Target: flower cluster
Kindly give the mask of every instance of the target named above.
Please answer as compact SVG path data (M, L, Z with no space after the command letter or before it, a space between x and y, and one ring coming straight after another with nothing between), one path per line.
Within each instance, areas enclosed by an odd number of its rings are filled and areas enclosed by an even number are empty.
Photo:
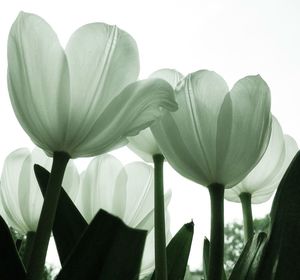
M171 198L171 191L164 191L163 165L164 160L183 176L208 188L211 201L211 235L204 245L204 269L206 280L223 280L224 216L224 199L242 203L245 241L249 243L234 270L232 279L277 279L286 264L286 249L293 247L278 225L283 222L287 228L287 234L300 227L299 193L298 156L290 164L298 149L296 142L289 135L284 135L278 120L272 115L270 88L260 75L249 75L238 80L231 89L220 75L213 71L199 70L185 76L173 69L163 69L156 71L145 80L137 80L140 67L138 49L133 37L118 27L102 23L93 23L82 26L73 34L64 50L52 28L39 16L21 12L11 27L8 40L8 90L15 114L24 130L38 147L31 152L27 148L18 149L6 157L1 177L0 194L0 247L9 250L9 270L0 273L6 279L41 279L50 236L53 231L62 267L56 279L133 279L149 277L161 280L184 278L193 236L193 222L184 225L171 240L170 215L167 208ZM252 220L251 203L262 203L269 199L278 187L271 215L273 220L268 241L264 235L255 235ZM151 166L143 162L135 162L125 165L106 152L126 145ZM14 243L9 233L8 226L27 236L25 251L20 260ZM75 163L77 157L94 157L85 171L79 174ZM299 250L291 253L296 260L300 260ZM251 271L251 277L246 276L244 271ZM274 245L277 241L280 245L278 250ZM286 194L290 188L293 196ZM244 261L245 256L253 259Z

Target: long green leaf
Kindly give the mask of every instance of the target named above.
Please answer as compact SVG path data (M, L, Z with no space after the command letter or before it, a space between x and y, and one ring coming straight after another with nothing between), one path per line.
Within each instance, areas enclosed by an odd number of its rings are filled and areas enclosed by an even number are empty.
M64 265L56 279L59 280L81 280L86 279L93 280L100 279L129 280L138 279L139 272L147 231L133 229L127 226L118 218L110 214L103 210L99 211L91 222Z
M3 218L0 215L0 280L24 280L26 276L25 270L22 263L13 239L11 235L10 231Z
M81 237L88 224L67 194L62 187L56 213L55 221L53 227L53 233L56 244L57 249L61 264L64 264L65 261L75 245ZM42 167L38 165L34 165L34 171L42 193L44 195L46 191L48 181L50 174L47 170Z
M300 275L300 191L300 152L298 152L289 167L279 185L273 204L271 214L271 227L270 236L266 246L257 279L288 279L290 280L299 279Z
M241 280L239 279L247 280L254 279L257 273L258 265L258 260L261 258L262 250L263 249L267 239L266 233L262 232L256 234L249 239L242 252L237 262L234 267L232 272L228 280Z
M184 279L185 273L190 252L193 237L194 229L194 222L189 222L191 223L184 224L181 228L171 240L167 246L166 250L167 256L168 279L172 279L177 280ZM155 279L155 272L154 272L151 279Z
M208 274L209 258L209 250L210 244L209 240L205 237L204 239L203 248L203 267L204 279L207 280L208 278Z

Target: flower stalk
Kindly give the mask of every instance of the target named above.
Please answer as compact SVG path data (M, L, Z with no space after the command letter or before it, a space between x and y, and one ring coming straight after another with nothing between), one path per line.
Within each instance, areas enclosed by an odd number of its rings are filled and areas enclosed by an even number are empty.
M217 183L213 183L208 186L210 196L211 204L211 223L210 246L209 259L208 280L218 280L222 279L223 275L223 269L224 247L224 185Z
M67 153L63 152L53 152L53 162L50 177L48 183L43 205L37 229L32 251L31 257L28 266L27 280L40 280L42 275L49 241L54 221L61 188L61 186L65 170L70 157Z
M241 201L243 213L244 233L244 243L246 244L247 242L252 236L254 232L253 223L252 211L251 204L251 194L249 193L244 192L239 195Z
M154 217L155 239L155 276L157 280L168 280L167 267L166 247L165 226L165 222L164 199L163 174L163 168L164 156L160 154L155 154L157 155L153 155L154 169L154 211L155 215Z

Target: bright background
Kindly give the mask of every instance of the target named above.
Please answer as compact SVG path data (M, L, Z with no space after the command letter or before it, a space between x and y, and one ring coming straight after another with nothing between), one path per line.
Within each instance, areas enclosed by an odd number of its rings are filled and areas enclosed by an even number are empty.
M0 125L1 129L0 162L0 170L6 156L12 151L21 147L33 147L32 143L17 121L10 104L6 83L6 50L7 38L10 27L20 10L37 14L44 18L55 30L64 46L73 31L84 24L98 21L117 25L132 35L138 43L141 67L140 78L144 78L159 68L174 68L185 74L201 69L209 69L218 72L231 86L239 79L250 74L259 74L267 81L272 93L272 112L278 119L285 133L292 136L300 143L299 111L300 101L300 1L286 0L217 1L207 0L173 0L167 1L159 0L145 1L141 0L131 1L116 0L94 1L45 1L37 0L21 1L0 1ZM193 219L195 223L195 235L189 263L193 270L201 266L201 248L204 235L209 236L210 208L207 189L187 180L179 175L166 164L165 169L165 186L173 189L173 195L169 209L171 213L171 229L174 234L185 223ZM225 221L242 220L241 205L233 203L225 203ZM125 163L139 159L125 147L112 153ZM254 217L263 217L270 209L271 201L253 207ZM47 259L49 263L58 264L55 248L52 242ZM80 171L85 168L90 159L77 160Z

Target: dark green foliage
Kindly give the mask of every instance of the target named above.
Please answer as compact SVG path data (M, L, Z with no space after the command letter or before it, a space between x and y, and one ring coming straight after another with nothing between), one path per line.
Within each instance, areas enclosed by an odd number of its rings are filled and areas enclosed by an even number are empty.
M262 261L261 261L259 274L257 279L286 279L293 280L299 279L300 275L300 191L300 152L298 152L289 167L280 183L273 202L271 214L271 228L268 242L265 249Z
M11 279L19 280L25 280L25 270L22 263L15 245L15 242L11 234L10 230L1 216L0 217L0 273L0 280L13 280Z
M238 260L234 267L232 272L228 280L241 280L239 279L248 280L254 280L257 272L259 261L261 259L262 251L266 242L267 236L265 232L257 233L249 239Z
M53 227L53 233L56 244L57 249L61 264L63 265L74 246L78 241L88 225L87 223L62 187L56 213L56 215ZM34 169L36 177L43 195L45 194L50 173L42 167L38 165L34 165Z
M229 276L234 266L242 252L244 245L243 224L236 222L232 222L234 223L229 223L225 225L224 234L225 234L224 247L224 268L228 276ZM258 219L254 219L253 223L254 225L255 232L267 232L269 227L270 220L268 216L263 217L265 218Z
M59 280L67 280L71 279L76 280L90 279L88 280L100 279L129 280L138 279L139 272L147 231L133 229L125 225L122 220L110 214L103 210L99 211L91 222L68 258L56 279Z
M184 224L181 228L172 239L167 246L166 250L167 256L168 279L172 279L176 280L183 279L185 274L191 247L194 231L194 222L189 222L191 223ZM151 279L155 279L155 272L154 272Z

